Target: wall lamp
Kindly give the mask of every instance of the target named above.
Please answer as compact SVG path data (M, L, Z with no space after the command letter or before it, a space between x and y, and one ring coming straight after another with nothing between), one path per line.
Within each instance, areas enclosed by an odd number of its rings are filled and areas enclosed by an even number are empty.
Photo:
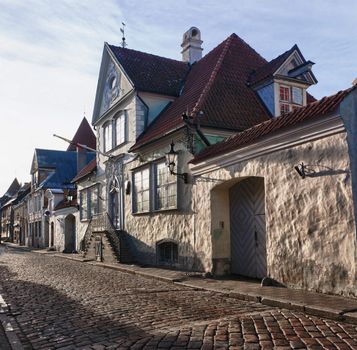
M170 146L170 150L167 154L166 152L166 163L169 169L171 175L175 175L183 179L185 184L189 183L188 182L188 173L179 173L175 172L176 163L175 162L177 158L178 152L177 153L174 149L174 142L172 141Z
M306 167L303 162L302 163L295 166L294 168L303 179L306 177L306 171L305 173Z

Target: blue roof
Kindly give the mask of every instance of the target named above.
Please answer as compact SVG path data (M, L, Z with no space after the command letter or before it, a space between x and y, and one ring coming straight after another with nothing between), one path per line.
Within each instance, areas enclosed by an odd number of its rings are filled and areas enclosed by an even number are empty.
M53 173L52 173L41 183L39 187L44 188L74 188L74 184L71 184L71 180L76 176L77 172L77 151L60 151L56 150L36 149L35 151L37 163L39 169L43 168L48 169L53 169ZM95 152L86 152L87 159L85 164L88 164L91 160L95 158Z

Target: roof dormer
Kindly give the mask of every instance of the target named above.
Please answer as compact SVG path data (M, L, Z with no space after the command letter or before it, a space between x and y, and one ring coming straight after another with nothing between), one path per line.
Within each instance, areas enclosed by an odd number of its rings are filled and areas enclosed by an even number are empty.
M306 61L296 44L291 49L259 68L251 75L249 83L257 93L272 116L276 117L289 112L295 109L306 105L308 100L307 88L312 85L318 83L311 69L314 63L310 61Z

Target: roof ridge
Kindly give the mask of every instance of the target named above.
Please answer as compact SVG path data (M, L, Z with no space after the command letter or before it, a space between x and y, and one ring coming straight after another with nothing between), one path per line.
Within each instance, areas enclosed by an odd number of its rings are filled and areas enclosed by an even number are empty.
M234 33L228 37L225 42L224 47L213 69L207 84L206 84L195 105L192 110L191 116L195 116L199 110L199 108L203 103L207 96L208 92L212 86L217 75L222 65L222 63L227 52L231 42L234 37Z

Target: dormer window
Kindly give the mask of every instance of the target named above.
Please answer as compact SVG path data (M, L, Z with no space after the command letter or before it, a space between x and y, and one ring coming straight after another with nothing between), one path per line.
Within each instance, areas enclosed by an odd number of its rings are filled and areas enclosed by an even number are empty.
M279 99L280 111L280 115L287 113L303 105L303 89L299 87L293 86L280 85L279 88Z

